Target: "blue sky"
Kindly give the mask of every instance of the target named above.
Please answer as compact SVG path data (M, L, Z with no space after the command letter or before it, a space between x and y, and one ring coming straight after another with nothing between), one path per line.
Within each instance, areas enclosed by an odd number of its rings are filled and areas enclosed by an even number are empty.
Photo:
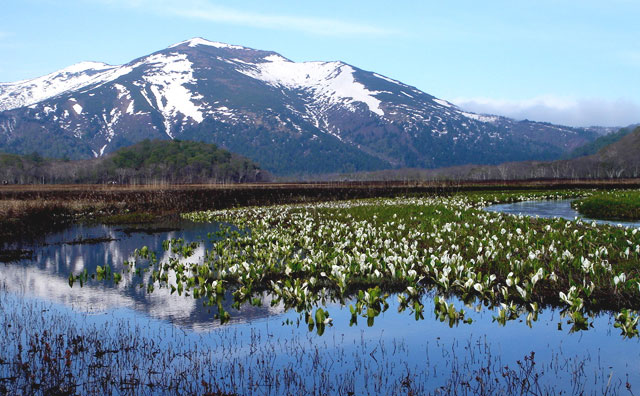
M90 60L121 64L188 38L199 36L212 40L276 51L295 61L322 60L339 60L392 77L470 110L572 125L626 125L640 120L640 1L630 0L593 1L589 0L429 1L392 2L384 1L259 1L221 2L210 0L22 0L4 2L0 17L0 81L8 82L36 77L81 61Z

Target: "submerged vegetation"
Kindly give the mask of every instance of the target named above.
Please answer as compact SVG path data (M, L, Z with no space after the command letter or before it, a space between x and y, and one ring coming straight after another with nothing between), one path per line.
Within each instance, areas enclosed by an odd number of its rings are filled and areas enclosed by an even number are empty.
M625 220L640 220L640 191L614 191L610 192L602 192L573 202L573 207L581 214L588 217L598 219Z
M228 225L210 236L213 246L202 259L191 257L200 243L180 240L165 241L164 248L173 254L168 261L160 262L157 253L145 247L136 251L136 260L127 269L141 275L148 272L147 290L151 292L156 287L168 287L174 292L200 298L207 304L218 307L218 318L223 322L230 319L222 304L227 292L231 292L236 306L246 303L261 305L265 290L271 298L271 305L280 304L297 311L310 328L321 334L332 321L330 313L320 307L332 300L346 305L351 299L352 324L363 318L373 325L374 318L387 308L388 292L398 292L399 310L407 310L418 319L424 317L421 296L434 289L439 297L434 300L437 316L453 325L466 321L464 312L446 301L453 294L469 304L475 303L498 309L494 320L501 324L524 317L529 324L536 320L542 305L551 304L563 307L562 316L572 331L588 329L592 313L604 308L623 313L615 319L625 336L635 335L637 323L635 309L640 308L640 234L637 230L584 222L505 215L481 210L487 204L534 199L567 199L591 194L585 191L548 193L472 193L447 196L416 197L247 208L189 213L183 217L196 221L213 221ZM70 283L87 281L87 273L70 277Z

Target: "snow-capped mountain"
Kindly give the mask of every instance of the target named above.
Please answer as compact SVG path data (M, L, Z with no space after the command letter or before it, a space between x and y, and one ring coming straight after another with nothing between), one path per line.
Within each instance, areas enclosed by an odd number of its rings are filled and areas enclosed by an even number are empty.
M293 62L276 53L194 38L120 66L87 61L32 80L0 84L0 149L22 153L37 151L46 156L78 158L100 156L146 138L198 140L215 143L256 160L264 167L280 174L368 170L398 167L433 167L473 163L497 163L507 161L554 158L597 137L593 131L466 112L449 103L393 79L340 62Z

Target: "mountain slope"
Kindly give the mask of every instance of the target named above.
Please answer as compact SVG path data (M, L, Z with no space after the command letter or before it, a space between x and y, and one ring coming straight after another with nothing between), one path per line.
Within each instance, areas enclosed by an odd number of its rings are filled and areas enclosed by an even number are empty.
M532 161L505 163L498 165L485 165L479 166L469 165L429 170L417 169L404 169L362 173L355 175L326 175L319 180L343 179L370 180L479 180L556 179L601 179L624 178L640 178L640 127L636 127L632 132L627 134L618 141L600 149L597 153L568 160L561 160L544 162Z
M622 139L603 148L595 154L592 158L602 162L608 162L622 166L636 167L640 166L640 127L637 127L634 131L624 136Z
M582 146L578 147L571 151L568 155L569 158L575 158L595 154L603 148L621 140L625 136L633 132L638 125L637 124L624 128L618 130L599 137L595 140Z
M341 62L293 62L273 52L214 42L196 37L120 66L91 63L80 64L37 79L0 85L0 135L0 149L26 154L36 149L44 155L77 158L100 156L144 139L187 139L213 143L252 158L268 169L280 174L357 171L407 167L429 168L472 163L499 163L507 161L554 159L598 137L593 131L470 113L403 83Z

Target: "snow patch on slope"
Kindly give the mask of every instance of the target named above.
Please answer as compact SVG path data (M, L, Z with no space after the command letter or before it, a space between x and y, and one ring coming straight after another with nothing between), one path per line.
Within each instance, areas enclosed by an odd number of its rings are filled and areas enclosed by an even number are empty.
M105 134L105 138L108 144L111 142L116 134L116 126L122 117L122 113L118 108L113 108L108 115L105 113L102 114L102 120L104 123L103 133ZM107 145L102 147L99 154L94 151L95 157L102 156Z
M130 99L130 94L127 88L121 84L115 83L114 86L118 91L118 99L123 99L121 98L126 97L128 99Z
M125 66L112 66L97 62L82 62L38 78L10 83L0 83L0 111L8 110L31 105L67 92L80 89L89 85L102 83L113 80L122 75L129 73L131 69Z
M397 85L406 86L406 85L400 82L384 76L376 73L373 73L374 76L381 79L386 81Z
M77 73L84 72L90 70L102 70L111 69L118 66L113 66L100 62L84 61L86 62L80 62L76 64L67 67L57 72L60 73Z
M313 91L315 101L326 106L341 104L355 112L354 102L361 102L366 104L371 112L383 117L384 113L380 107L381 101L374 96L379 92L367 90L365 86L355 80L354 75L355 70L349 65L339 62L306 62L298 63L290 61L281 56L273 54L264 58L265 62L259 63L252 67L239 67L237 71L254 78L265 82L274 87L284 87L290 89L300 89Z
M472 113L462 112L461 113L462 115L468 118L476 120L481 122L490 123L495 122L500 118L496 116L481 115Z
M134 106L134 102L132 99L129 103L128 108L127 106L126 113L130 115L136 114L135 113Z
M193 102L204 98L193 93L184 85L198 83L193 76L192 64L185 54L174 53L169 55L156 54L145 59L145 63L151 66L142 78L151 85L150 89L155 97L155 106L163 115L166 132L172 139L171 127L172 121L178 114L182 114L198 123L202 122L204 118L201 107ZM151 103L150 99L143 91L143 95Z
M435 98L434 97L433 101L442 106L447 107L454 107L452 104L444 100Z

